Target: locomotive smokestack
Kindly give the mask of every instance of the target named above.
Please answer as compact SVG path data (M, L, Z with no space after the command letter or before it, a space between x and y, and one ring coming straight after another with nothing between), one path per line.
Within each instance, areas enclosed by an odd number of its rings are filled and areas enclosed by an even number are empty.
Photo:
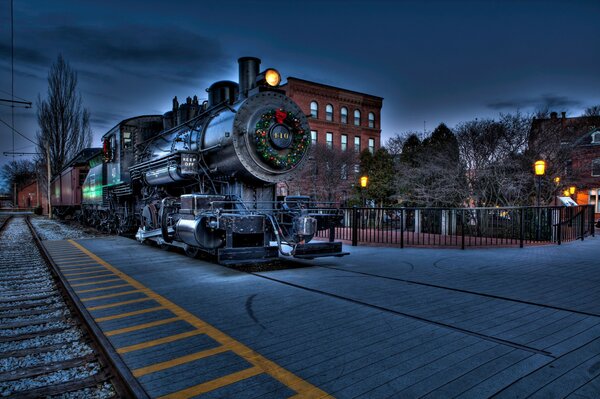
M248 92L256 86L256 77L260 72L260 67L261 59L254 57L243 57L238 59L239 67L239 100L248 97Z

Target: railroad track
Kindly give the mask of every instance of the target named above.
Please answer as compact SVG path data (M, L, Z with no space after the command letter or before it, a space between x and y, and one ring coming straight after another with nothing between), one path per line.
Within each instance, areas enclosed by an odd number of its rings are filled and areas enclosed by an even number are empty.
M61 397L70 398L121 398L148 397L123 364L84 309L72 296L62 277L47 255L35 230L27 217L11 217L0 222L0 395L15 398Z

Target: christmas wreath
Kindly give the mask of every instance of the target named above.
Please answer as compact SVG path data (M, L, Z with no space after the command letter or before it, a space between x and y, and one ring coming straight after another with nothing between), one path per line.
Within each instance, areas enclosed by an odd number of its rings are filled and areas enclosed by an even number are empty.
M270 165L283 169L292 167L298 163L302 158L307 149L308 139L307 135L301 124L300 120L294 116L291 112L287 112L282 109L268 111L263 114L256 125L255 138L258 154ZM269 139L269 130L273 124L282 124L289 128L292 135L292 142L289 148L282 150L275 149Z

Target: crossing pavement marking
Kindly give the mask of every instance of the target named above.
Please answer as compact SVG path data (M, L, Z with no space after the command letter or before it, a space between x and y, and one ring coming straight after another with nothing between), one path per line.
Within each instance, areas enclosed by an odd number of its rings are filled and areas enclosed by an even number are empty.
M86 280L95 279L101 277L105 277L113 275L112 273L105 271L104 272L104 273L91 276L80 277L72 278L68 279L69 282Z
M182 333L169 336L162 338L144 342L137 344L119 348L116 350L120 354L128 353L130 352L148 348L160 345L167 343L174 342L183 339L197 335L204 334L205 332L201 330L193 330Z
M220 346L218 347L209 349L199 352L191 354L167 361L158 363L148 366L136 369L132 371L135 377L139 377L155 372L180 365L228 351L230 349L224 346Z
M63 273L64 276L67 277L83 275L87 275L97 273L101 271L103 271L106 269L102 266L100 265L96 267L87 269L88 271L83 272L71 273ZM90 269L100 269L98 270L94 270L90 271L88 270Z
M127 287L131 285L129 284L122 284L118 285L105 287L96 288L92 289L80 290L78 290L74 291L78 294L83 293L95 292L99 291L108 290L116 288Z
M105 267L130 285L154 300L177 316L171 319L161 320L136 326L105 332L107 336L117 335L179 320L183 320L202 331L211 338L230 350L250 363L253 367L207 382L163 396L164 399L170 399L187 398L217 389L265 372L305 398L332 398L328 394L270 360L266 358L240 342L235 340L226 334L148 288L136 280L116 268L73 240L67 241L97 262ZM123 353L117 349L118 353Z
M158 399L185 399L215 390L222 387L247 379L265 372L257 366L255 366L250 368L234 373L222 377L179 391L159 397Z
M89 311L93 311L98 310L121 306L129 304L137 303L141 302L150 301L152 300L152 298L146 297L144 298L139 298L120 302L112 303L101 305L91 307L87 307Z
M156 307L145 309L138 310L120 314L102 317L96 318L95 319L96 322L101 322L123 318L138 315L157 311L165 309L161 306L157 306L159 307Z
M126 333L145 329L170 323L182 320L178 317L174 317L172 318L159 320L151 322L133 326L104 332L105 335L110 336L122 334Z
M95 300L111 298L121 296L129 295L141 292L138 290L131 290L129 291L125 291L111 294L107 294L93 297L79 298L82 302Z
M111 279L92 282L75 284L71 284L72 287L78 287L85 286L102 284L112 282L123 281L119 278L115 278Z

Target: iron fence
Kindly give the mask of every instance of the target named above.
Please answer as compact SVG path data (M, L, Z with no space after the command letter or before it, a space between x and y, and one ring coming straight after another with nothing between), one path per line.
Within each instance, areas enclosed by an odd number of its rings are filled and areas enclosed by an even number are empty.
M594 235L594 206L577 206L575 207L516 207L494 208L377 208L365 207L341 208L343 219L340 226L319 232L319 237L331 239L332 234L335 238L351 242L354 247L360 243L371 243L403 246L437 246L462 248L484 246L519 246L549 243L561 244L563 242L581 239L589 235Z

